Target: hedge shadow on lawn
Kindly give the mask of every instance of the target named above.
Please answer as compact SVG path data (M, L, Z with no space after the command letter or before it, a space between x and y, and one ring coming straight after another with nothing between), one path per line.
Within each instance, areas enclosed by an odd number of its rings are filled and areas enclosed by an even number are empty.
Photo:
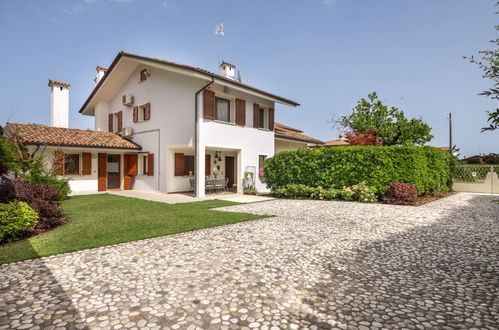
M499 309L499 224L496 205L492 202L496 196L476 195L469 200L470 204L482 208L471 210L467 207L461 207L432 225L416 227L383 240L364 244L350 253L334 257L324 268L324 274L307 293L308 298L301 301L309 307L295 317L326 328L331 327L317 316L317 312L324 312L341 324L357 327L360 321L368 322L368 328L375 322L394 327L414 328L419 323L440 320L434 327L450 326L458 328L483 327L495 328ZM350 324L353 319L357 325Z
M38 258L33 260L0 265L0 310L6 313L0 320L0 327L5 326L12 329L21 325L12 323L17 320L24 324L28 320L32 327L38 326L42 329L60 326L70 329L88 329L84 319L80 317L77 309L69 296L71 288L61 286L49 267L50 261ZM29 253L38 257L36 250L31 245L28 238L22 241L29 247ZM25 318L30 311L34 311L29 318ZM28 277L30 281L20 280ZM78 278L79 274L74 274L74 278ZM63 326L61 322L66 322ZM84 315L88 317L92 315Z

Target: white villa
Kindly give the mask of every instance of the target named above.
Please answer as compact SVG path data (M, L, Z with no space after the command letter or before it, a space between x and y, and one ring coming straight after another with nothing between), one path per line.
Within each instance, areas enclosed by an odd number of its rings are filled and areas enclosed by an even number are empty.
M306 148L310 145L322 145L322 141L306 136L298 129L279 124L274 121L276 103L292 107L300 106L297 102L244 84L235 78L235 66L224 61L220 66L221 73L217 74L195 67L137 55L120 51L108 69L98 66L94 89L80 109L81 114L94 117L94 130L68 129L69 93L70 84L49 79L51 90L51 126L9 123L5 127L6 134L15 134L29 146L31 152L45 153L48 164L60 174L69 177L72 191L104 191L110 189L129 189L148 190L170 193L194 191L196 196L203 197L210 179L227 179L227 188L243 193L243 182L245 177L253 177L257 191L266 191L267 187L258 175L265 159L280 151Z

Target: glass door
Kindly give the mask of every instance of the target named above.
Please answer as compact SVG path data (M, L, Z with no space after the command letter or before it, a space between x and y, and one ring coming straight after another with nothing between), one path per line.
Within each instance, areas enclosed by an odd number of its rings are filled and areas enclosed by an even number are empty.
M120 160L121 156L119 155L108 155L107 170L107 188L110 189L119 189L120 187Z

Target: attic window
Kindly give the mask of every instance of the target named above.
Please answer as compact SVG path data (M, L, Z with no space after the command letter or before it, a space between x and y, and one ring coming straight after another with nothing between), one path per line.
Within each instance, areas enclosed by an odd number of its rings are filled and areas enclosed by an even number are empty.
M142 82L146 81L149 75L149 74L147 69L144 69L140 71L140 82Z

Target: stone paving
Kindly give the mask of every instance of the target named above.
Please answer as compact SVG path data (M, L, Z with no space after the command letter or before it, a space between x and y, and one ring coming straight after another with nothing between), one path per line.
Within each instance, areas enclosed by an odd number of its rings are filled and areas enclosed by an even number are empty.
M498 329L499 318L499 204L490 202L499 196L460 193L445 199L419 207L334 202L278 200L228 207L223 210L277 215L272 218L106 247L0 266L0 329L139 329L364 329Z

